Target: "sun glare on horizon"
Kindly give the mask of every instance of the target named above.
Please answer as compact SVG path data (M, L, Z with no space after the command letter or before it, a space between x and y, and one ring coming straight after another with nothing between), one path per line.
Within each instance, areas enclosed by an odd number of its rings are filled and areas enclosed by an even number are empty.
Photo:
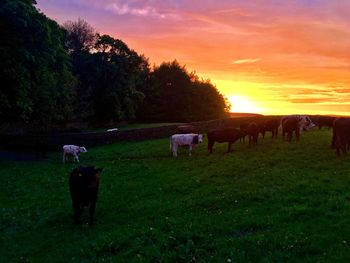
M230 95L226 97L231 104L230 112L241 113L263 113L263 109L259 107L258 106L254 101L249 98L245 96L237 95Z

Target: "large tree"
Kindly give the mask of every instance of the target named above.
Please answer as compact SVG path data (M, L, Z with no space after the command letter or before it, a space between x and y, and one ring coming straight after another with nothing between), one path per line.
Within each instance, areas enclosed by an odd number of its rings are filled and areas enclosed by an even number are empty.
M84 21L80 19L75 22L67 22L63 25L67 31L66 45L73 59L73 72L78 77L78 82L76 88L76 98L74 103L75 115L77 119L84 119L97 122L104 122L134 119L136 110L144 97L143 93L139 91L142 86L146 85L149 77L149 67L148 60L144 57L139 55L122 41L114 38L108 35L98 35L93 28Z
M228 109L227 101L218 91L214 85L208 80L204 81L199 79L194 73L190 73L186 70L185 66L181 66L176 60L172 62L164 63L154 69L151 75L151 84L147 86L142 90L146 97L138 112L138 118L147 121L177 121L182 122L206 120L224 117Z
M38 121L42 123L47 123L53 121L62 121L68 118L71 110L72 90L74 83L74 78L70 71L70 59L67 53L63 47L63 38L64 32L55 21L49 19L35 8L35 1L29 0L2 0L0 3L0 28L1 32L0 49L0 77L1 81L0 92L0 119L3 121Z

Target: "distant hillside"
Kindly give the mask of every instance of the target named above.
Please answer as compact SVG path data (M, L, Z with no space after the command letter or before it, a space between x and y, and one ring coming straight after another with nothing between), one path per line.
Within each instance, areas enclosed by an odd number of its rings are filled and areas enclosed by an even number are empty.
M262 114L252 113L235 113L231 112L230 115L231 118L235 118L248 117L254 117L263 116Z

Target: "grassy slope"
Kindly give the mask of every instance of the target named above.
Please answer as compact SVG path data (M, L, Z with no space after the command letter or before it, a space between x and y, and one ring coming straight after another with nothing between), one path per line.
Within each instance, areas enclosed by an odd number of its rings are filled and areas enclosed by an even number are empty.
M235 143L233 153L226 155L226 144L214 145L214 155L207 156L206 143L196 148L192 157L188 157L182 148L178 159L174 159L169 156L167 139L141 142L121 143L91 149L80 158L84 163L104 167L96 213L96 225L91 229L85 224L76 227L72 223L72 211L68 189L67 174L74 167L73 163L62 165L60 153L52 154L47 162L0 162L1 182L0 196L1 206L1 239L0 254L4 262L27 260L37 262L106 262L225 262L230 259L234 262L349 262L350 258L350 157L337 158L329 148L330 131L323 130L303 134L300 143L265 140L260 140L257 149L248 149L247 144ZM84 221L88 222L86 210Z

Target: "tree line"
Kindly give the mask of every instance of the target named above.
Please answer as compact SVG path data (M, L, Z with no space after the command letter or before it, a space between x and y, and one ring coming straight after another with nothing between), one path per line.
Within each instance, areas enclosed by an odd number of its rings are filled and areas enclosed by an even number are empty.
M0 122L32 122L42 125L75 121L84 121L94 123L105 123L124 120L160 121L177 121L181 122L213 119L225 116L228 110L228 103L209 80L202 80L194 72L190 72L177 61L165 62L158 66L151 67L147 58L128 47L122 40L100 34L84 20L70 21L60 25L36 9L34 0L1 0L0 5L0 27L2 36L0 40L0 80Z

